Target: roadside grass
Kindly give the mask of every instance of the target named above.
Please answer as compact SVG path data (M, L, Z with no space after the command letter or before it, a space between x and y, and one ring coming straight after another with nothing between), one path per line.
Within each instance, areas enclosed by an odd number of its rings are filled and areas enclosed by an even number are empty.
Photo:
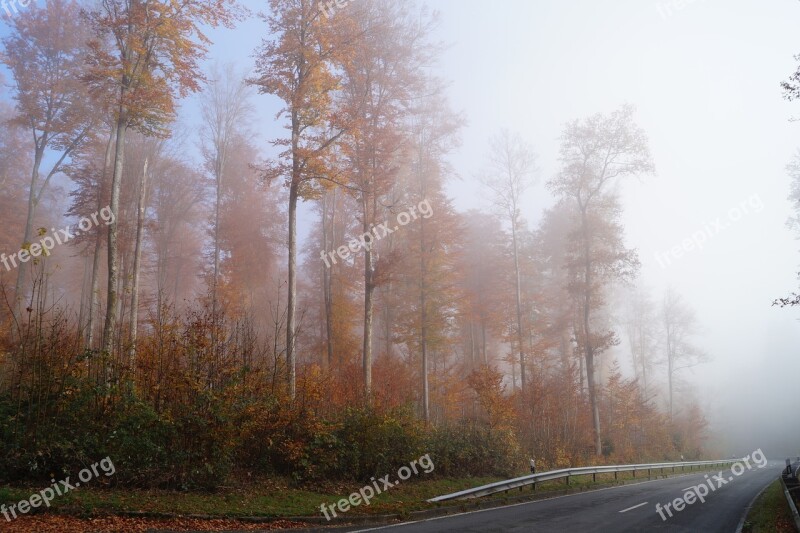
M780 481L776 480L757 499L747 516L743 529L743 533L790 533L795 531L789 507L786 501Z
M252 483L245 486L224 488L214 492L182 492L162 490L110 489L81 488L54 499L50 506L52 512L83 516L134 512L151 513L171 513L183 515L204 515L224 517L265 517L322 516L320 509L321 504L333 504L359 490L363 485L345 484L320 488L294 488L285 480L273 480ZM461 478L457 479L435 479L403 482L375 497L369 506L363 505L354 508L347 514L379 514L404 512L429 507L425 500L440 495L500 480L500 478ZM28 498L40 489L35 487L7 487L0 487L0 504L12 504Z
M82 487L52 501L50 512L85 517L113 514L140 513L190 515L203 515L217 517L251 517L278 518L322 516L320 505L334 505L364 486L354 483L298 488L283 478L244 482L212 492L181 492L177 491ZM345 516L396 514L403 515L415 511L457 505L464 502L427 503L426 499L502 480L495 477L466 477L446 479L440 478L407 480L376 496L369 505L360 505L349 510ZM589 475L571 477L569 484L563 479L538 483L535 488L529 486L486 498L500 503L508 498L568 490L577 491L624 482L647 481L647 472L639 471L634 478L631 472L619 473L616 480L613 473L597 474L596 481ZM28 498L43 487L5 487L0 487L0 504L12 504ZM652 471L653 479L662 471ZM670 468L663 475L673 474ZM706 470L692 470L699 473Z

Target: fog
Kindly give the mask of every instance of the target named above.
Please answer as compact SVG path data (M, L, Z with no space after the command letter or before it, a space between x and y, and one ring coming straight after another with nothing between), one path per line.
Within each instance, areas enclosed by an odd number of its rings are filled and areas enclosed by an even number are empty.
M617 363L626 379L638 379L624 325L625 291L635 285L645 290L659 307L668 290L680 295L696 315L699 330L691 339L708 358L676 372L676 418L687 420L689 407L698 404L709 423L705 455L742 456L760 448L771 459L800 455L800 427L793 416L800 401L800 309L772 304L798 290L800 244L786 222L800 208L788 201L791 181L786 168L800 147L800 102L785 99L780 85L797 69L800 40L796 38L800 1L690 0L424 0L419 20L436 11L439 21L429 38L445 47L435 60L416 69L445 82L444 97L464 121L457 147L442 151L442 194L431 213L454 209L442 223L444 249L452 252L462 235L450 228L481 224L470 216L493 211L483 180L493 138L505 130L516 134L536 153L535 185L524 193L519 211L530 257L539 252L534 243L549 210L559 207L550 183L564 171L560 154L568 124L634 106L633 121L646 133L655 173L615 180L611 186L619 194L625 246L637 251L641 267L634 282L611 284L607 319L620 342L599 356L601 382ZM177 110L162 168L152 161L166 194L139 209L155 220L139 223L139 241L144 240L144 261L156 266L142 276L142 304L134 298L132 327L116 323L120 333L159 314L163 285L174 284L173 298L181 312L204 299L208 286L212 251L208 170L198 132L203 132L207 84L198 84L198 93L176 99ZM273 141L287 136L284 104L264 82L258 95L254 89L247 114L249 143L236 155L241 188L273 179L273 186L255 194L256 186L238 191L227 231L245 232L251 219L264 223L251 233L264 243L257 258L222 250L222 262L238 273L229 304L275 331L253 336L272 345L272 386L282 369L280 359L295 347L278 311L286 304L286 176L268 166L287 157ZM300 338L300 374L325 365L321 347L333 334L321 327L318 248L329 243L323 192L300 201L298 219ZM253 84L260 44L272 37L257 16L245 16L232 28L207 29L210 45L199 66L208 73L214 65L229 64ZM341 266L343 311L339 331L355 376L361 364L361 291L367 292L361 265L356 260ZM380 324L386 327L386 352L408 358L406 389L386 393L422 409L428 423L427 361L424 365L424 401L419 396L413 321L391 321L388 311ZM512 338L514 317L496 320L506 329L489 343L495 360L488 360L484 331L484 363L497 363L507 397L516 394L517 380L513 344L522 345L522 322L517 311L519 342ZM476 371L474 340L468 359L463 324L456 324L469 312L448 310L441 358L463 359L462 377L441 372L456 383ZM79 305L83 321L88 254L56 257L67 266L56 276L65 302ZM65 209L77 189L74 167L71 181L59 173L52 196L46 195L48 225L76 217ZM667 417L667 374L662 345L650 360L654 402ZM343 226L338 243L369 226L349 199L338 207L348 218L330 224ZM584 367L575 337L575 358L560 379L572 384L576 397L584 398ZM128 167L128 240L133 236L137 171ZM565 338L562 330L537 353L546 364L567 358L556 345ZM137 138L129 142L132 162L147 161L148 141ZM163 218L191 228L181 237L162 238ZM354 383L338 376L339 408L351 402ZM530 295L540 293L537 257L523 271L531 280ZM204 199L191 209L179 210L193 185ZM248 200L250 219L237 222L236 202ZM12 242L23 223L5 212ZM497 217L498 243L508 244L508 227ZM174 174L186 179L187 189L169 189ZM268 8L264 2L245 1L252 15ZM417 296L409 290L403 302L413 315ZM381 340L364 335L364 354ZM125 253L138 260L141 250L128 242ZM104 145L97 138L93 162L101 159ZM293 366L286 396L295 398ZM585 457L588 443L579 443L574 457ZM392 384L392 368L381 370L384 383ZM386 276L410 275L406 264ZM441 421L453 415L441 399ZM409 328L402 337L388 331L394 326ZM363 390L369 402L372 367ZM232 249L248 240L237 233ZM4 65L1 72L8 83L12 71ZM0 271L0 281L7 285L11 276ZM511 309L509 291L502 309ZM415 233L402 238L412 245ZM647 397L638 406L649 409ZM11 32L3 25L0 38Z
M793 421L793 409L800 403L799 312L773 307L771 302L796 290L800 246L785 224L793 209L788 199L790 180L785 168L800 145L800 125L790 119L800 115L800 103L783 100L780 84L797 68L793 56L800 52L795 23L800 19L800 3L788 0L769 2L705 0L679 2L639 0L505 0L498 2L471 0L427 0L424 5L441 13L441 25L434 36L448 46L437 68L447 83L452 105L467 118L461 145L449 156L457 178L448 188L458 210L488 208L475 177L485 165L487 138L505 128L520 133L539 155L538 186L527 193L522 214L533 227L553 200L543 184L557 173L559 138L566 122L600 112L609 112L628 102L636 107L636 119L649 136L657 175L621 183L627 244L639 250L641 282L656 294L672 286L694 307L704 331L698 340L712 359L681 374L694 384L722 453L740 455L759 448L774 457L800 454L800 426ZM247 66L253 61L238 52L256 47L259 32L214 30L212 54ZM695 248L667 264L664 254L698 232L712 233L699 251ZM262 139L272 139L282 130L271 124L260 124ZM261 100L256 103L267 117L279 108L275 102ZM308 233L311 213L302 205L301 233ZM627 361L624 341L614 354L624 366ZM251 20L243 28L259 26Z

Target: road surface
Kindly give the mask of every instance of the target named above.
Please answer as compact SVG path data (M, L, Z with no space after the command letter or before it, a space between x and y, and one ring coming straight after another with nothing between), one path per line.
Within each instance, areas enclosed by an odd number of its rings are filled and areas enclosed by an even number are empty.
M746 510L759 492L779 477L782 463L771 462L763 469L753 468L736 477L729 467L710 474L701 473L620 486L498 508L421 521L374 528L362 529L357 531L384 531L388 533L489 532L604 532L648 532L655 531L674 532L735 533L741 524ZM687 488L710 483L715 487L704 498L704 503L689 496L685 501L696 500L679 511L674 510L674 499L683 498ZM671 517L664 507L669 502ZM656 504L660 504L661 514L657 511Z

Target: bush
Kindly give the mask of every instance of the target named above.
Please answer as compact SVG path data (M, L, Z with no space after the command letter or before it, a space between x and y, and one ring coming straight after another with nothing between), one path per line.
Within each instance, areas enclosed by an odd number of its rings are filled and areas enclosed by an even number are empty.
M494 476L509 477L517 474L520 468L525 462L515 435L512 429L493 429L473 423L463 422L459 424L442 426L431 431L428 437L426 447L435 465L435 473L444 476Z

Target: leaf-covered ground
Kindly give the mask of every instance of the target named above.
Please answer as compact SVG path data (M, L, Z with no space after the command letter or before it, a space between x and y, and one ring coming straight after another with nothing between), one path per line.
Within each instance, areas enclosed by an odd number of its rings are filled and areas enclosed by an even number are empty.
M269 523L256 524L232 520L201 520L184 518L178 519L148 519L113 517L82 519L72 517L52 515L39 515L22 517L9 523L4 520L0 521L0 531L12 533L130 533L154 531L197 531L266 530L308 527L302 523L282 520Z

